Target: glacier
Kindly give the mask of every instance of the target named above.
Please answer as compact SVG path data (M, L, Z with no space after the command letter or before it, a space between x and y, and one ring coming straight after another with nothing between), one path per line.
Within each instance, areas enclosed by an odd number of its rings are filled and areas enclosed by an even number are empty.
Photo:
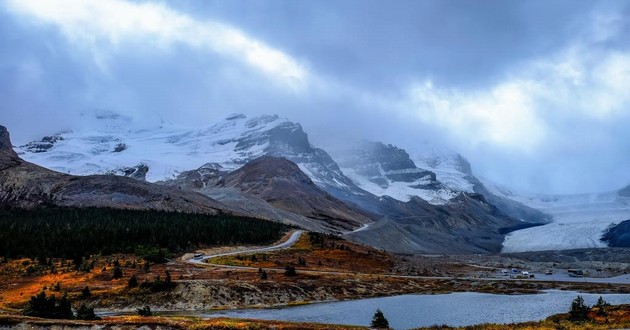
M603 234L610 226L630 218L630 198L622 196L617 192L586 194L562 195L531 195L515 192L484 179L485 184L491 192L522 203L552 216L552 222L543 226L533 227L512 232L507 235L503 244L502 253L516 252L575 249L584 248L597 248L606 247L605 243L600 240Z

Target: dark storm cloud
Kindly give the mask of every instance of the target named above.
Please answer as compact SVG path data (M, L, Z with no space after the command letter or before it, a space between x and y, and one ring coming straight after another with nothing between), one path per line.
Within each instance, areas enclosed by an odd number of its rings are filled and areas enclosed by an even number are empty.
M630 6L623 2L575 1L298 1L202 1L192 0L165 2L105 0L93 3L69 0L65 9L54 1L5 0L0 11L0 44L0 79L1 123L8 126L18 143L76 125L77 113L102 107L148 121L162 118L188 126L206 126L234 111L251 114L276 113L302 123L317 144L357 137L383 141L412 149L425 140L448 145L471 159L476 173L523 190L546 192L571 192L615 189L630 181L630 137L624 124L629 122L630 46L626 36L630 34Z
M350 80L354 84L379 91L389 88L396 88L419 76L431 76L438 81L450 84L483 84L499 75L513 63L535 56L543 56L566 45L568 39L584 30L584 22L588 20L595 3L590 1L452 1L380 1L376 0L356 1L238 1L213 1L200 3L196 1L177 2L176 5L198 17L208 16L235 22L253 34L282 47L298 58L306 58L323 74Z

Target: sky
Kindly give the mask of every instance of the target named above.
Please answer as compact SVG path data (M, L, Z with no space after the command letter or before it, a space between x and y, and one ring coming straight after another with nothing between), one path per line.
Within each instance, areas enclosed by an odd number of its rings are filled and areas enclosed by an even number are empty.
M552 1L352 0L221 0L139 1L115 0L0 0L0 124L8 127L16 145L81 124L80 113L103 108L146 121L161 118L187 127L209 126L231 113L276 114L301 123L315 145L329 145L357 137L399 145L411 153L430 145L459 152L471 162L474 174L519 191L533 193L575 193L613 191L630 183L630 5L625 1Z

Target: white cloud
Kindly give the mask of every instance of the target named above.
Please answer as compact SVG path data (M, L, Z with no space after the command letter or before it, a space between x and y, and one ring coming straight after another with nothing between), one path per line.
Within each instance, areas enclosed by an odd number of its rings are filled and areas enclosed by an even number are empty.
M96 1L80 0L7 0L8 8L14 12L34 19L36 23L54 24L73 42L92 51L96 60L101 66L105 66L106 51L117 51L121 43L128 42L149 43L156 47L167 48L176 43L180 43L236 58L284 85L295 90L302 90L309 81L309 72L303 65L288 55L261 42L252 38L235 28L219 22L197 20L159 4L130 2L119 0L100 0Z
M455 90L445 90L435 87L430 83L413 86L410 91L410 103L405 104L422 121L441 126L459 140L465 140L475 145L484 144L491 144L506 147L516 147L528 150L543 140L546 134L546 128L533 111L531 94L539 87L528 81L511 81L497 86L488 91L466 92Z
M616 51L599 51L585 46L571 46L551 58L539 59L527 62L520 69L490 87L479 90L452 89L436 87L430 82L415 84L409 88L407 98L402 104L410 113L425 122L438 125L461 143L471 143L475 146L490 144L501 148L533 152L556 134L555 129L563 120L579 118L599 126L630 113L630 54Z

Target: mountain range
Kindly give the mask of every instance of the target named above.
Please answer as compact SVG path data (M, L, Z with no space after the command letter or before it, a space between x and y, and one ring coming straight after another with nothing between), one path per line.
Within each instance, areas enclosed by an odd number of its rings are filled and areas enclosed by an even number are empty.
M500 252L505 234L517 229L549 222L549 217L540 211L490 191L473 174L470 165L459 153L429 150L412 156L401 148L380 142L362 141L341 144L329 152L311 144L301 125L274 115L249 118L241 114L231 115L218 123L204 128L185 128L164 122L152 127L139 125L130 118L111 112L99 111L85 116L83 128L57 133L15 148L17 154L10 155L32 170L44 171L31 162L62 173L49 171L45 174L62 181L81 180L82 188L87 189L95 184L85 180L110 181L125 188L132 183L158 191L177 192L200 198L216 209L292 224L309 229L346 235L351 239L392 251L408 253L427 252Z

